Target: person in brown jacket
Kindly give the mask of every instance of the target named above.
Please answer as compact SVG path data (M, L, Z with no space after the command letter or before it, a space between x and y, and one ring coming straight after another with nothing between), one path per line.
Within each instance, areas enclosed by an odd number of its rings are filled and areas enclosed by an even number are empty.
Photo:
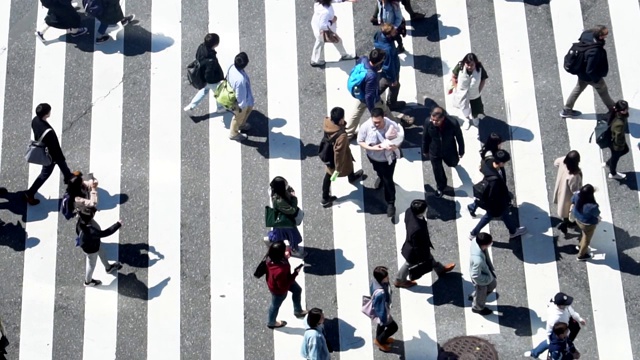
M611 130L612 142L610 146L611 156L605 163L609 170L608 178L613 179L622 180L626 178L625 174L617 172L617 165L620 158L629 152L629 148L627 144L625 135L626 131L628 118L629 114L628 109L628 102L624 100L618 100L610 113L609 124Z
M326 165L326 172L323 180L322 189L322 206L326 208L331 207L337 197L331 195L330 189L332 175L337 172L337 177L342 177L347 176L350 183L354 183L364 175L363 170L354 171L353 164L354 160L349 145L349 140L345 130L346 124L344 117L345 113L343 108L336 107L331 110L330 117L325 117L323 125L323 129L325 136L329 142L333 144L334 162Z
M568 226L570 223L569 216L571 205L571 200L573 193L579 191L582 186L582 173L579 166L580 158L580 154L576 151L572 149L565 157L561 157L555 160L554 164L558 169L555 186L553 202L557 205L557 214L562 221L557 227L563 234L567 233Z

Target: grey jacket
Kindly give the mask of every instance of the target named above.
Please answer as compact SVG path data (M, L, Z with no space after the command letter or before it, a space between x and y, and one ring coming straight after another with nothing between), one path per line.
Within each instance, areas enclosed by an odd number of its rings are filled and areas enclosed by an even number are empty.
M470 276L474 284L485 286L490 284L495 278L493 264L487 250L482 250L476 241L472 241L470 252Z

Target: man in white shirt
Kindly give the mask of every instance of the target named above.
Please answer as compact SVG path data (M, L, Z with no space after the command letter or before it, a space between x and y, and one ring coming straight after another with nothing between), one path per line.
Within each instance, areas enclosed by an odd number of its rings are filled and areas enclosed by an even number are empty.
M368 158L371 163L374 170L378 176L374 186L377 189L383 188L385 200L387 203L387 217L393 217L396 211L395 206L395 197L396 193L395 184L393 178L397 159L393 159L390 164L385 154L385 150L395 150L398 146L392 145L389 149L381 145L385 138L387 132L391 126L395 127L399 138L404 138L404 129L395 122L385 117L383 108L376 107L371 112L371 118L361 125L357 137L358 144L365 150Z
M549 340L555 324L561 322L569 325L569 339L572 343L580 330L580 324L586 325L586 321L572 308L573 297L566 295L565 293L559 292L550 300L550 304L548 306L546 331L547 339L543 340L537 347L524 353L524 357L530 357L536 359L549 348Z

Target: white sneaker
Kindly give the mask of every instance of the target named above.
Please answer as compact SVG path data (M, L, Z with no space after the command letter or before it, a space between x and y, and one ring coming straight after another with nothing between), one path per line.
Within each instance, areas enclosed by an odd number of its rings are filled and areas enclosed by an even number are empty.
M529 357L534 359L538 359L539 358L531 355L531 351L527 351L523 354L525 357Z
M609 173L608 178L611 179L621 180L626 178L626 175L621 173L616 172L616 174L610 174Z
M476 236L470 233L468 237L470 241L474 240L476 237Z
M237 135L229 138L231 140L239 141L243 141L247 139L248 137L247 135L242 133L238 133Z
M510 238L514 238L515 237L520 236L527 233L527 228L523 226L518 228L517 229L514 234L510 234Z
M188 105L182 109L186 112L188 112L194 109L196 107L190 104Z

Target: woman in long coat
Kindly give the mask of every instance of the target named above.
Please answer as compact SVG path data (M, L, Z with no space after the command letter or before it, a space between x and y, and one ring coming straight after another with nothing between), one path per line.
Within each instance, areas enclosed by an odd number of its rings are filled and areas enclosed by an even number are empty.
M572 149L565 157L561 157L555 160L554 164L558 169L554 192L553 202L557 205L557 212L558 216L562 221L557 227L563 234L567 234L567 229L570 222L569 217L572 195L582 187L582 173L579 166L580 158L580 154L576 151Z
M86 34L88 31L87 27L81 27L81 18L72 4L70 0L41 0L41 4L49 10L44 20L46 25L42 30L37 30L35 34L41 41L45 41L44 35L49 28L52 27L60 29L66 29L70 35L74 37Z

